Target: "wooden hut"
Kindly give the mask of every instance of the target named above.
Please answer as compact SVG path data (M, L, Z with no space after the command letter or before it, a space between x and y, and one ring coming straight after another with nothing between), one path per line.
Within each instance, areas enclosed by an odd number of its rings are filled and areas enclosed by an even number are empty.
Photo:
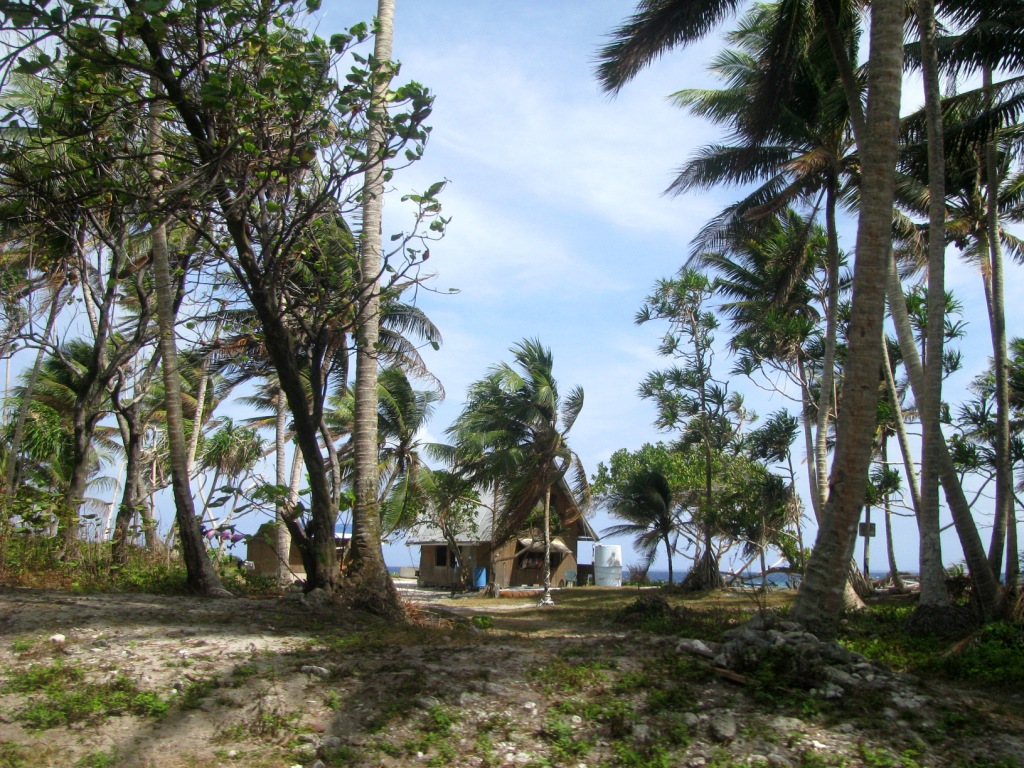
M278 560L274 545L277 524L268 522L263 525L248 539L246 560L252 563L254 574L276 576L278 572ZM299 549L294 541L290 541L288 564L288 568L295 580L305 580L306 574ZM351 536L346 526L340 526L336 530L335 540L338 562L340 563L349 544Z
M477 588L487 585L487 572L491 565L491 551L495 549L493 582L500 589L524 586L542 586L544 579L544 549L543 531L535 528L524 530L503 542L492 542L492 509L480 505L475 518L456 539L462 564L473 573L471 584ZM582 583L581 573L590 572L593 564L579 564L578 543L582 541L598 541L597 535L583 515L564 480L552 488L551 586L558 587ZM407 539L407 545L421 547L417 582L420 587L455 587L459 580L450 546L436 526L422 525L412 528Z

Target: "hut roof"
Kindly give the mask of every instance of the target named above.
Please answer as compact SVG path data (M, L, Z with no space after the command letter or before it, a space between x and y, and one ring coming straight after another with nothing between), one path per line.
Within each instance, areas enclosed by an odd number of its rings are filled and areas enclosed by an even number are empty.
M480 505L476 508L474 517L457 536L456 541L461 545L473 545L491 542L492 533L492 510L488 507ZM599 537L588 521L580 512L578 504L563 479L560 483L563 494L570 500L571 508L562 515L563 521L574 521L579 527L578 540L598 541ZM443 545L447 543L440 529L435 525L423 523L415 525L409 530L406 540L407 546Z

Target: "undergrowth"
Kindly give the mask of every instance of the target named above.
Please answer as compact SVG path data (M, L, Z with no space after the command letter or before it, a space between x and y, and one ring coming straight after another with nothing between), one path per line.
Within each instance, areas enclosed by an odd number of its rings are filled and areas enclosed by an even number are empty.
M23 671L7 671L7 681L1 690L6 693L28 694L28 703L13 713L15 719L30 728L43 730L80 722L90 723L109 716L127 714L156 718L164 716L170 708L169 702L152 692L140 690L134 681L120 675L104 682L88 681L82 669L57 662L51 665L33 665Z
M904 625L914 606L874 606L868 611L850 615L839 640L848 648L899 672L907 672L927 677L946 679L1016 690L1024 686L1024 622L997 622L989 624L963 637L954 639L909 633Z

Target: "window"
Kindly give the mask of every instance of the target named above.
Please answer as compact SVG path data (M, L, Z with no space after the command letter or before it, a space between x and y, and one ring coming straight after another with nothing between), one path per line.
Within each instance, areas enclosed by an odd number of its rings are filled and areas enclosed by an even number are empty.
M435 547L435 567L450 567L450 561L448 547L444 545Z

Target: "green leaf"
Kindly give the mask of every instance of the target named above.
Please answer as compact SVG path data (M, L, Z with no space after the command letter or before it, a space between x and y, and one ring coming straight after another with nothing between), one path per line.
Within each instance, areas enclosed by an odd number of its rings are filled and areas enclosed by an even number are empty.
M320 0L306 0L307 9L311 14L319 10L321 6Z
M40 59L31 60L19 57L17 66L15 68L15 72L31 75L37 74L49 66L48 62L43 63Z

